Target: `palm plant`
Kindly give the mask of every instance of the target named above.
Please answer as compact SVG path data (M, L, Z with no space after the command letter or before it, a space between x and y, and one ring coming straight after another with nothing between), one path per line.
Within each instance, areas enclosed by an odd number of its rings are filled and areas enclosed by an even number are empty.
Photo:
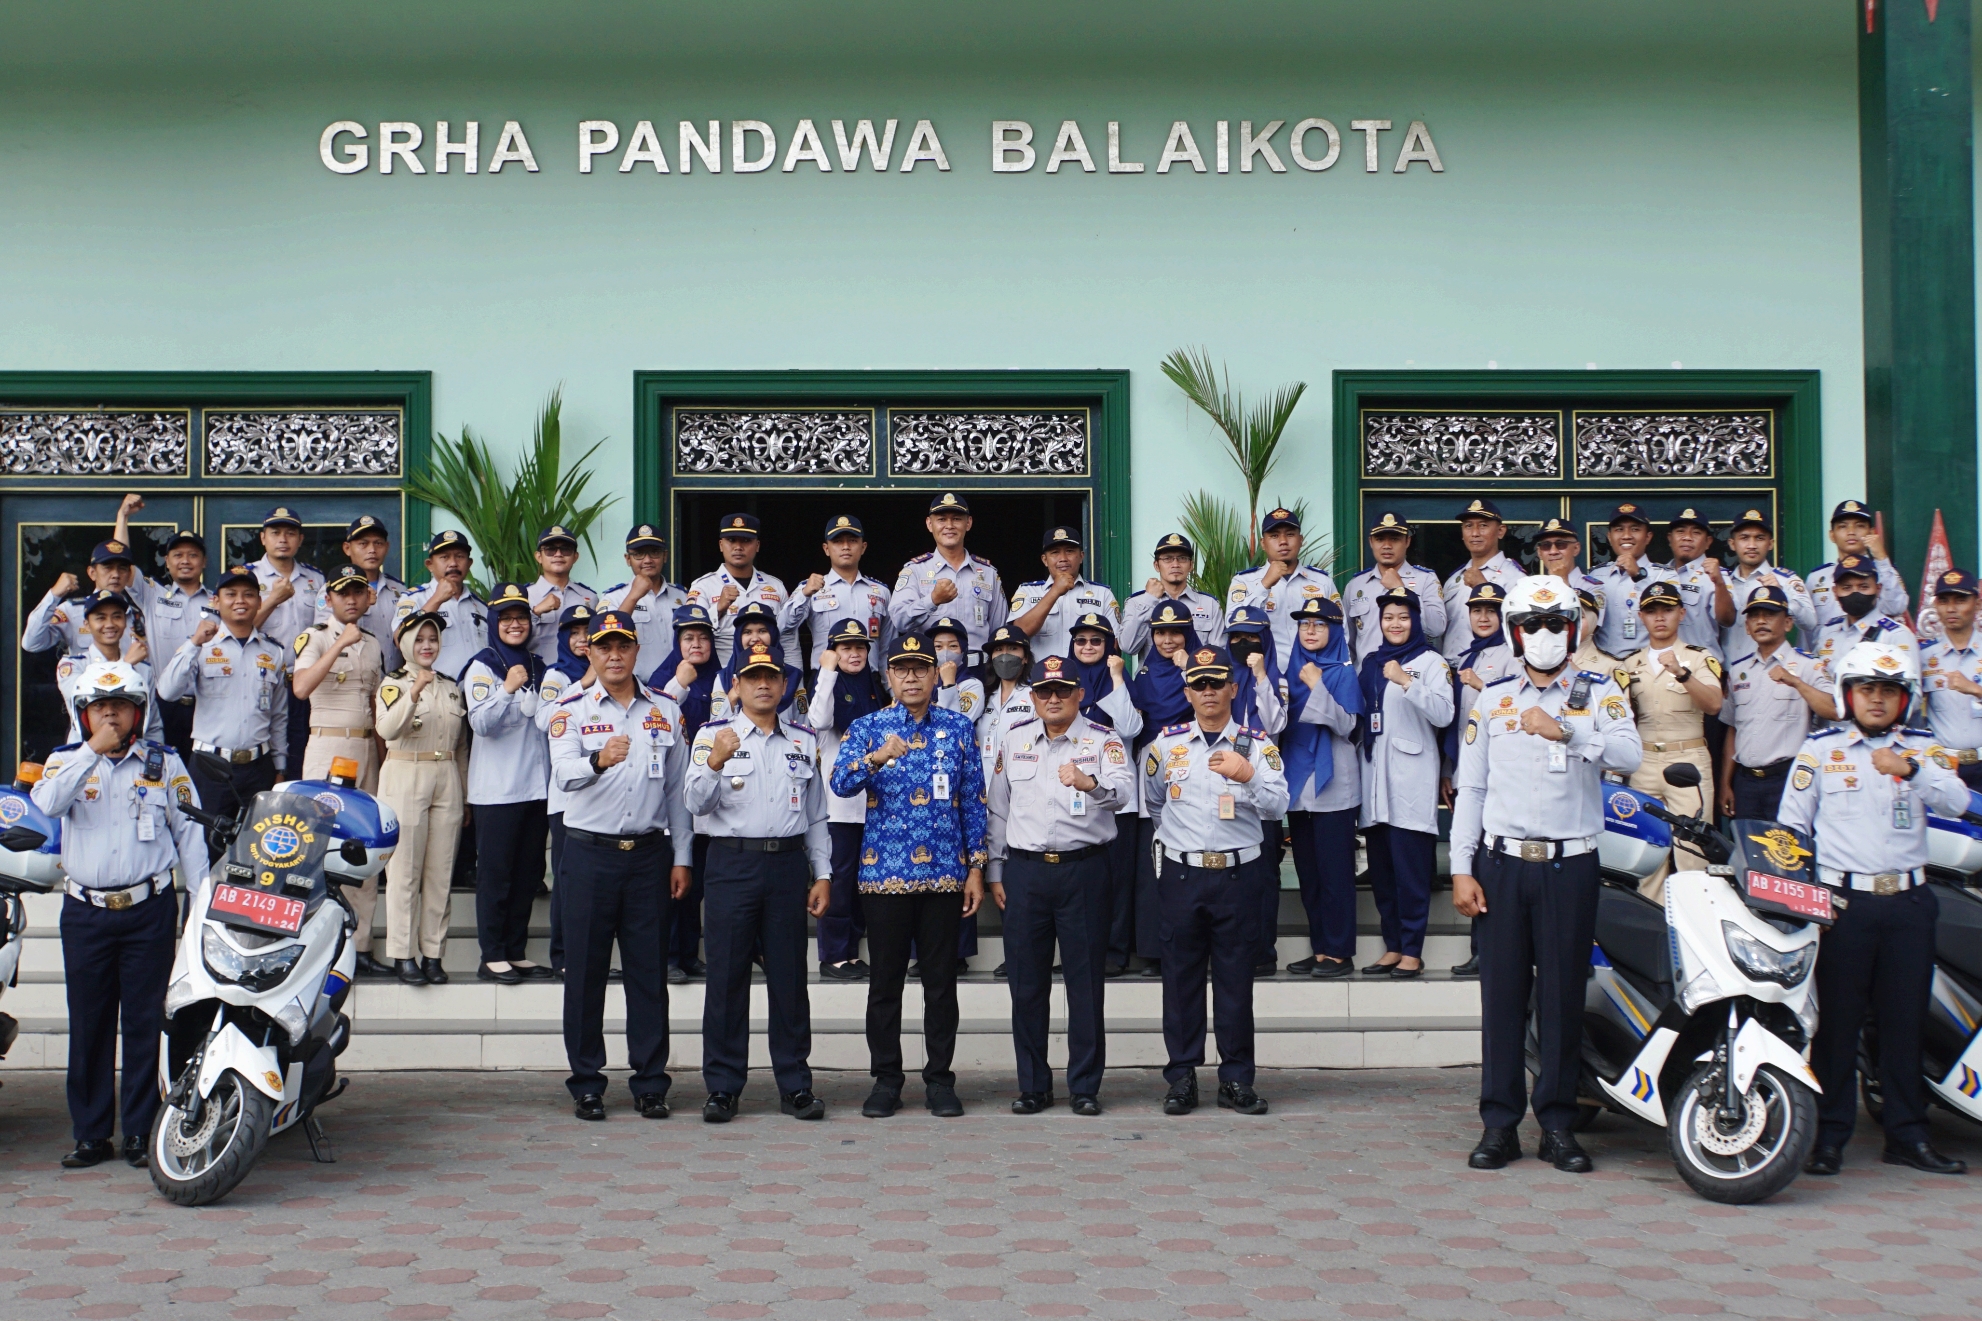
M1183 528L1198 549L1193 586L1222 600L1234 575L1260 560L1259 515L1261 490L1277 461L1277 450L1287 424L1306 387L1303 381L1281 387L1250 410L1230 382L1229 369L1215 368L1205 348L1176 350L1162 362L1163 373L1216 425L1246 485L1248 502L1245 518L1223 500L1201 489L1184 497ZM1331 556L1327 538L1311 538L1304 547L1311 562L1323 563ZM1304 521L1305 503L1285 505Z
M534 559L537 537L546 526L563 526L590 553L590 529L617 497L585 499L593 474L585 466L598 447L596 443L565 468L561 452L561 388L552 390L536 422L531 444L518 462L514 474L506 476L490 446L464 425L458 439L437 433L428 471L414 475L406 486L407 494L453 514L475 549L477 566L486 581L471 574L469 584L486 597L489 582L508 580L528 583L538 575Z

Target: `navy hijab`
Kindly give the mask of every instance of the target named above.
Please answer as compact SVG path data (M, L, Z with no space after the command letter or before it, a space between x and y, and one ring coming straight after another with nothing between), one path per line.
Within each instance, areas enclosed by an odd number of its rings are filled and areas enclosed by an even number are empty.
M1321 670L1323 688L1338 706L1360 717L1363 710L1363 696L1349 648L1342 612L1336 603L1323 597L1312 597L1303 602L1293 615L1297 623L1311 619L1328 624L1330 641L1318 651L1303 646L1296 634L1286 675L1289 700L1287 725L1280 738L1291 796L1298 800L1310 779L1317 794L1331 783L1334 771L1333 732L1323 725L1299 720L1313 692L1300 676L1305 665L1313 663Z
M588 630L592 612L589 606L581 603L567 608L560 615L558 627L557 660L549 665L548 671L560 674L572 681L580 679L589 667L588 658L577 654L572 647L572 639L576 630L582 627Z
M522 646L513 646L502 641L499 635L499 620L503 613L520 608L529 619L528 595L513 584L500 584L493 595L498 603L490 608L490 626L487 631L489 645L471 659L469 664L479 661L489 668L499 679L506 677L511 668L517 665L525 666L528 677L524 686L533 690L540 685L547 669L542 659L531 650L527 640ZM505 599L510 589L522 597L519 605L512 595Z
M890 705L892 697L883 678L871 662L871 651L869 664L856 675L839 669L834 685L832 727L843 736L854 720ZM843 642L859 642L865 649L872 643L864 627L857 619L848 619L834 629L826 642L829 648Z
M1503 628L1482 637L1472 637L1467 648L1453 659L1451 667L1455 717L1441 740L1445 756L1456 765L1459 754L1459 732L1463 721L1462 716L1470 707L1465 686L1460 677L1463 671L1475 668L1480 657L1486 652L1507 642ZM1469 598L1467 607L1470 612L1478 593L1492 592L1492 604L1499 605L1502 599L1495 584L1487 583L1477 589L1475 598ZM1470 619L1467 625L1470 634Z
M710 659L695 666L696 674L679 703L683 716L686 736L691 738L709 718L714 685L720 668L715 658L713 625L705 608L698 605L684 605L674 611L673 622L676 645L647 679L648 688L659 691L671 682L684 658L680 642L682 632L688 628L699 628L708 632L711 640Z
M1372 759L1376 740L1381 736L1381 729L1372 727L1372 715L1382 712L1386 686L1390 683L1383 673L1386 665L1393 660L1402 666L1431 649L1423 631L1420 604L1416 595L1407 589L1395 588L1378 595L1377 606L1380 621L1383 610L1392 604L1403 604L1409 608L1410 633L1402 644L1385 642L1362 660L1359 675L1363 710L1359 716L1358 727L1365 761Z
M1232 611L1226 622L1228 652L1233 633L1256 637L1266 662L1264 679L1255 675L1249 664L1233 654L1233 671L1236 688L1232 709L1234 718L1249 728L1259 729L1262 723L1258 711L1258 690L1262 683L1277 691L1281 676L1270 626L1263 612L1242 605Z
M1186 693L1182 666L1160 654L1152 644L1137 673L1129 682L1131 701L1144 718L1143 742L1165 727L1189 721L1194 717ZM1183 632L1184 646L1178 655L1186 657L1200 645L1190 614L1167 602L1158 608L1150 623L1151 631L1162 628Z
M1084 693L1081 714L1099 727L1113 729L1113 720L1100 707L1100 701L1113 692L1114 678L1107 664L1108 658L1121 655L1116 634L1105 616L1097 613L1088 613L1080 616L1069 632L1069 666L1078 678ZM1103 634L1105 641L1102 657L1094 663L1084 663L1073 653L1072 636L1083 631L1095 631Z
M769 643L774 653L782 655L782 642L775 612L761 602L753 602L738 610L734 616L735 632L731 658L722 668L720 679L725 694L733 689L738 678L737 671L748 656L741 642L741 631L744 624L754 621L763 623L769 630ZM777 711L782 715L791 708L803 683L803 673L791 665L780 663L786 679L786 686Z

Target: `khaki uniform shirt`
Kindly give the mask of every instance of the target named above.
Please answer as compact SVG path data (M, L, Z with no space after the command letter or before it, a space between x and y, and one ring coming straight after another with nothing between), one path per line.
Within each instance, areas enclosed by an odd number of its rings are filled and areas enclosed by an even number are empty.
M360 641L342 650L331 670L308 700L312 727L370 730L374 728L373 700L380 687L384 671L382 648L377 638L361 629ZM303 670L319 662L343 631L342 623L318 623L295 638L296 669Z
M1649 644L1617 665L1616 680L1630 700L1645 753L1650 754L1686 751L1674 745L1704 738L1704 715L1676 676L1666 671L1657 658L1668 649ZM1676 641L1670 649L1679 663L1709 682L1718 682L1723 672L1720 663L1705 649Z
M387 675L379 687L375 703L377 733L387 741L390 752L425 754L417 760L450 760L460 747L466 727L466 703L457 682L438 673L421 694L417 703L411 700L414 679L409 669L402 668Z

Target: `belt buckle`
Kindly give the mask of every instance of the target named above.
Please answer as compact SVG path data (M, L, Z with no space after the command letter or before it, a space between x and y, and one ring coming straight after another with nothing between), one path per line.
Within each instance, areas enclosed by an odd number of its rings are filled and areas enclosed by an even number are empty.
M254 749L235 749L229 755L229 763L238 765L250 763L254 758Z
M772 838L765 841L764 851L771 853L777 853L782 851L784 842L782 838Z
M1876 895L1892 895L1900 892L1901 875L1897 873L1883 873L1872 876L1873 885L1872 892Z
M1230 864L1229 860L1232 855L1222 852L1204 852L1201 856L1201 865L1206 869L1226 869Z
M1549 857L1549 846L1547 841L1537 841L1521 840L1520 845L1520 856L1523 861L1530 862L1540 862L1547 861Z
M617 845L620 851L632 851L635 847L636 841L630 838L622 838L617 841Z
M104 898L104 908L113 911L122 911L133 906L134 901L129 891L117 891L106 894Z
M1963 749L1958 752L1957 757L1958 764L1975 764L1982 754L1976 749Z
M1041 856L1044 862L1048 864L1059 864L1061 861L1061 854L1057 852L1043 852Z

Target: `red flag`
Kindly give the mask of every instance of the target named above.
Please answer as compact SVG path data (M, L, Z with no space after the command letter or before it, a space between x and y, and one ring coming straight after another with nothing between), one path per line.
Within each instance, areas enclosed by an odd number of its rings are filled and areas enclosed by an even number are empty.
M1923 638L1942 638L1946 635L1939 622L1933 604L1933 585L1939 580L1939 576L1953 568L1951 549L1940 510L1936 508L1921 580L1919 608L1916 618L1916 632Z

